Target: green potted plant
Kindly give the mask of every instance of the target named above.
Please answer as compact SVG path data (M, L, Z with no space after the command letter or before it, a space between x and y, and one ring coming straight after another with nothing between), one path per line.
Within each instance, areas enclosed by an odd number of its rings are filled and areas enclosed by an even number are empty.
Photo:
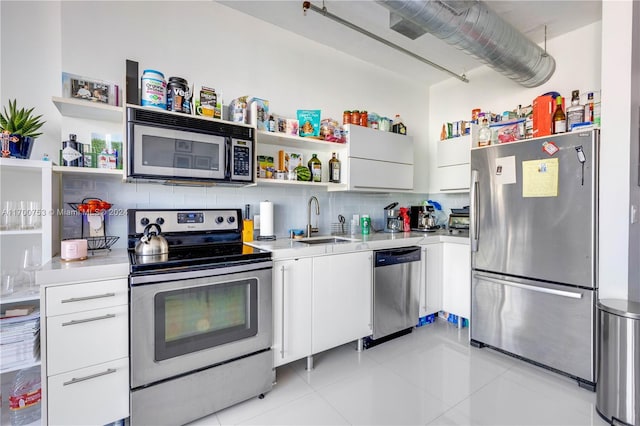
M0 131L4 134L8 134L9 144L8 150L11 156L18 158L28 159L31 153L33 142L36 138L42 134L39 130L45 122L41 120L42 115L35 116L33 113L34 108L27 109L23 108L18 109L17 104L17 100L9 100L8 111L5 106L0 114ZM7 150L3 145L3 157Z

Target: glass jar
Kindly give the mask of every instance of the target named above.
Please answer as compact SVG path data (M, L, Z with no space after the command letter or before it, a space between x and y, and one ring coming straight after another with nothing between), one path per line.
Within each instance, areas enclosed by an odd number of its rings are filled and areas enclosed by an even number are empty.
M360 115L359 125L365 127L369 126L368 125L368 112L366 111L362 111Z
M351 124L360 125L360 111L356 110L353 110L351 114Z
M347 110L343 112L343 125L350 124L351 122L352 112Z

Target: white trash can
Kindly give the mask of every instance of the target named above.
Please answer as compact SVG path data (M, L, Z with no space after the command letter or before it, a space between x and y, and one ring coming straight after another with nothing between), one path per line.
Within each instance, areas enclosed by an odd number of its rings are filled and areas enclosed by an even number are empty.
M603 299L598 302L599 342L598 350L597 389L596 410L609 424L624 424L640 426L640 303L616 299Z

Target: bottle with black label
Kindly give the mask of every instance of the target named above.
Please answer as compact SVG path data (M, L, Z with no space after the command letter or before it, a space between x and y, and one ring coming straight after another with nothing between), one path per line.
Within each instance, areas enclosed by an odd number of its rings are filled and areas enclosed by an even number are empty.
M69 140L63 141L62 146L62 157L61 161L63 166L82 167L84 164L83 159L84 155L83 151L83 144L77 141L75 134L69 134Z

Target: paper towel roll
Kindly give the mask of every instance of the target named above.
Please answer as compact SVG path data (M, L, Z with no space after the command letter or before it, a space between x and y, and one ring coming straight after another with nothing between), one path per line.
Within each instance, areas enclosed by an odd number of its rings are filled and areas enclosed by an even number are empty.
M260 237L267 237L274 236L274 220L273 203L269 201L260 202Z

